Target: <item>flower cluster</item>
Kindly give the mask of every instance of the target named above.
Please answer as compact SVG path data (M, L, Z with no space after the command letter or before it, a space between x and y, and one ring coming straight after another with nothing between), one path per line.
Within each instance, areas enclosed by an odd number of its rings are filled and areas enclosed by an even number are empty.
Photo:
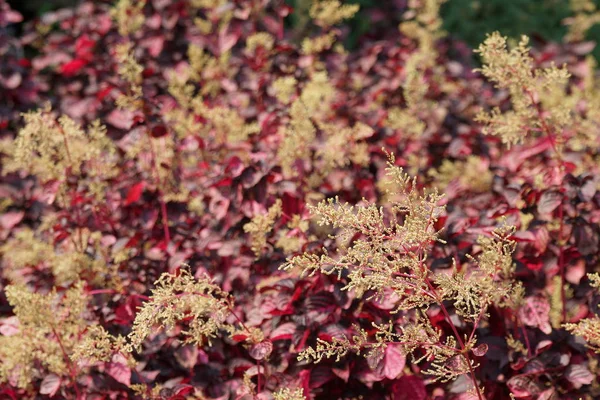
M85 1L11 29L22 18L0 0L0 88L6 100L0 107L0 398L262 399L415 399L598 398L599 349L596 287L600 253L600 155L599 151L600 99L596 66L586 42L531 44L525 37L516 43L493 32L475 53L442 31L441 0L382 2L366 10L343 1L314 1L238 0ZM364 17L374 21L369 33L358 37L346 27ZM581 0L572 9L592 21L597 10ZM474 70L473 57L481 57L482 69ZM344 47L353 40L360 44L354 51Z

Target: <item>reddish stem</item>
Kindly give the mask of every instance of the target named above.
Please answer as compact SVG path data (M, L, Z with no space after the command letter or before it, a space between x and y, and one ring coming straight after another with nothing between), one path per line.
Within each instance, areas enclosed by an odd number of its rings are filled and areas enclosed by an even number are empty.
M57 340L64 358L68 366L71 379L71 383L76 393L76 397L78 400L82 398L80 391L77 385L76 376L77 376L75 368L71 361L61 340L60 336L52 324L52 331Z
M558 240L559 250L558 265L560 273L561 279L561 288L562 318L562 323L567 322L566 309L566 304L565 281L565 265L564 261L563 240L562 236L564 225L563 205L561 200L558 212L560 221L559 232L559 236Z
M562 321L566 323L566 308L565 279L565 268L563 246L563 240L562 236L564 225L563 202L563 198L561 198L561 202L559 206L559 211L560 227L558 240L559 252L558 266L561 279L561 289L562 317ZM560 162L561 168L564 172L566 168L565 162L561 154L556 146L554 137L551 129L547 124L539 104L535 102L534 97L531 91L524 87L525 92L527 93L532 103L535 107L539 120L540 120L543 132L547 135L552 147ZM564 179L564 173L561 177L561 187Z
M165 242L166 247L170 244L170 233L168 223L168 218L166 204L164 201L164 197L162 189L162 183L160 177L159 171L157 166L156 159L157 159L152 138L150 134L148 134L148 139L150 144L151 156L152 160L151 161L152 168L156 177L157 189L158 190L160 207L163 226Z
M532 351L530 343L527 332L524 325L522 324L521 323L521 328L524 338L525 341L528 354L528 358L532 356Z
M257 370L257 393L260 394L262 390L261 372L260 371L261 364L259 360L256 360Z

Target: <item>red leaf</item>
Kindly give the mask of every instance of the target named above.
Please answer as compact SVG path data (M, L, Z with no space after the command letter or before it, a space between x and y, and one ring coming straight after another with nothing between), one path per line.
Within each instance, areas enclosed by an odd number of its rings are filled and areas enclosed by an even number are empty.
M87 63L85 60L81 59L74 59L62 65L60 69L60 73L66 77L70 77L73 76L83 68Z
M51 374L44 377L41 384L40 390L39 394L49 395L47 396L52 397L56 394L60 387L61 382L61 378L54 374Z
M155 124L151 129L151 136L155 138L157 138L162 137L167 135L168 131L165 125L163 124Z
M92 41L86 33L77 39L75 43L75 54L78 59L87 59L92 56L91 52L94 47L96 42L93 39Z
M177 385L174 389L175 392L177 396L185 396L193 392L194 391L194 387L190 385L182 384L181 385Z
M238 343L246 340L249 336L245 334L236 334L232 336L232 338L235 342L239 342Z
M129 205L137 201L141 198L142 193L145 186L145 181L141 181L130 188L127 195L124 205Z

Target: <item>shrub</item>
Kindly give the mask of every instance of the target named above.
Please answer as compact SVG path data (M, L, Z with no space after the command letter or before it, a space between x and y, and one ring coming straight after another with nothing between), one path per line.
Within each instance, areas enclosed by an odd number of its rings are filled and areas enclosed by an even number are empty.
M444 35L438 2L410 2L398 31L373 32L354 53L341 46L346 33L339 25L358 9L332 0L313 2L301 36L285 27L285 18L295 11L278 1L172 0L118 1L112 6L92 1L48 14L27 26L19 39L6 34L2 80L12 106L2 111L1 255L0 390L5 398L282 399L415 399L595 398L598 394L597 315L598 215L598 85L589 45L580 43L529 48L526 36L516 45L494 32L478 47L483 67L474 71L468 47ZM1 3L0 25L19 18Z

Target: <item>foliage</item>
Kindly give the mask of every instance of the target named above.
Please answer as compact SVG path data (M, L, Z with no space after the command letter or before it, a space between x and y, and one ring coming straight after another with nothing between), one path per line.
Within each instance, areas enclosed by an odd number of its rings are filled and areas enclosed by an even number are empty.
M542 40L559 42L564 38L581 40L586 38L585 32L595 23L592 8L599 5L596 0L571 0L567 1L551 0L534 1L522 0L514 0L507 2L496 0L481 1L475 0L457 0L446 3L442 10L442 14L445 29L475 47L485 40L485 34L494 31L500 31L511 38L517 38L521 35L534 35ZM593 39L596 35L590 33L586 39Z
M4 101L0 107L0 266L0 398L264 399L484 399L529 398L594 399L600 395L596 288L600 251L599 143L600 103L596 68L589 43L579 42L531 46L525 36L517 43L492 32L479 48L483 67L474 71L471 49L446 34L440 15L449 4L439 1L385 2L367 10L338 1L307 2L293 10L281 1L225 0L82 2L76 7L50 13L23 26L23 34L15 37L7 27L22 18L0 0L0 85ZM342 46L361 11L377 22L353 52ZM294 18L305 19L301 28L285 25ZM592 18L595 11L586 6L582 18Z

